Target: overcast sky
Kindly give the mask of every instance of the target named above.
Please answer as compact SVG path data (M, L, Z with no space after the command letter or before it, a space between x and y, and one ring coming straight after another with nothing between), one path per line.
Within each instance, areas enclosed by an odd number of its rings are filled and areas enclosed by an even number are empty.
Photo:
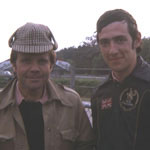
M92 35L96 29L96 24L97 20L101 14L108 10L117 8L121 8L126 10L130 12L134 17L137 21L138 27L143 37L150 37L150 8L148 0L93 0L1 0L0 5L0 20L1 18L0 27L0 34L1 32L0 41L0 62L5 61L3 60L9 59L10 52L11 50L8 46L8 40L10 36L14 33L17 28L23 25L28 22L43 24L49 26L55 37L57 41L59 46L58 50L66 47L77 46L83 41L84 41L86 37Z

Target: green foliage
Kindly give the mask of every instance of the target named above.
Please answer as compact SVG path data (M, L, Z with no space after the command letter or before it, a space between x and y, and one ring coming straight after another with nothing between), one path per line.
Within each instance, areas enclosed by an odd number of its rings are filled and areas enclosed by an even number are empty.
M66 61L70 63L75 67L73 68L97 68L106 67L106 65L102 57L101 56L100 51L97 45L91 46L86 46L82 45L84 46L80 46L77 48L72 47L67 49L62 50L57 52L57 59ZM76 72L78 74L92 74L92 69L91 71L89 70L85 71L85 70L83 71L81 70Z
M142 43L142 49L141 53L140 53L145 60L149 62L150 62L150 38L143 38Z
M95 87L99 84L99 80L93 79L88 79L84 78L86 79L83 78L81 79L76 79L76 85L79 86L86 86Z

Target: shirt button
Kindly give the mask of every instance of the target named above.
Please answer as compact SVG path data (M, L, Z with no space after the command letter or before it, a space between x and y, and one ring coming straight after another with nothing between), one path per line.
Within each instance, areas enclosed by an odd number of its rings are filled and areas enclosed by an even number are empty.
M48 129L49 133L51 130L49 127Z

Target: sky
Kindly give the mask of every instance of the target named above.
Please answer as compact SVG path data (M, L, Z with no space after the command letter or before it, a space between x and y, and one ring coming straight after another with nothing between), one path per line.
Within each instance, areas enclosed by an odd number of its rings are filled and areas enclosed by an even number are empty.
M28 22L43 24L49 27L58 43L58 50L62 50L61 49L75 46L76 47L80 45L84 41L86 37L92 36L96 29L96 23L99 17L107 10L119 8L127 10L137 20L138 28L142 35L142 37L150 37L150 8L148 0L92 0L1 0L0 5L0 20L1 18L0 27L0 62L4 61L9 59L11 50L8 45L8 41L10 37L16 30L18 28Z

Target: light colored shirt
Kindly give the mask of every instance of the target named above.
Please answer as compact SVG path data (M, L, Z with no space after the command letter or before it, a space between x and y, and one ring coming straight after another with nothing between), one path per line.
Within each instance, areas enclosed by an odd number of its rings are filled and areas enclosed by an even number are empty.
M21 93L18 86L18 82L16 85L16 99L17 105L20 105L22 101L24 98ZM44 92L44 93L41 99L36 100L37 102L41 102L41 104L44 104L48 99L48 97L47 92L45 87Z

